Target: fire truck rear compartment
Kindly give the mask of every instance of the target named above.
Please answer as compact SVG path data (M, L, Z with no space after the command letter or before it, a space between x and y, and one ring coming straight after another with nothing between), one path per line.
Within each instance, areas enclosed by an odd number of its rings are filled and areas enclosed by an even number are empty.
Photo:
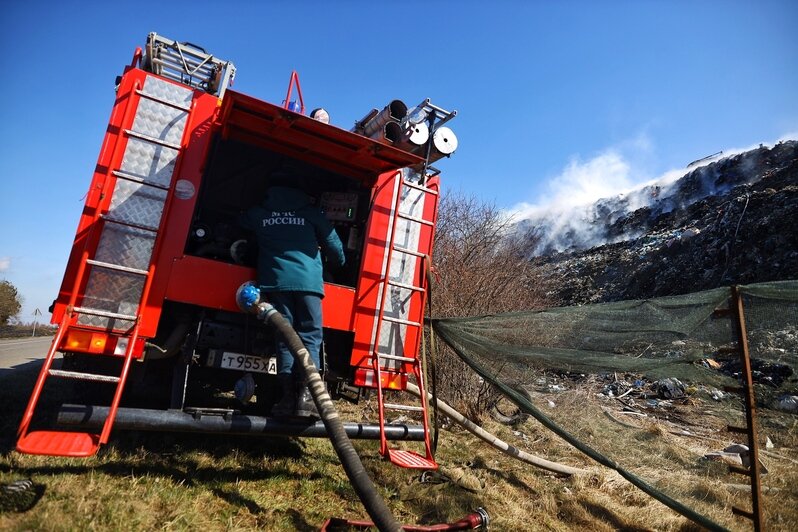
M262 201L270 184L270 176L278 172L289 175L325 212L343 242L347 262L345 268L324 268L325 281L355 288L360 265L363 235L368 213L370 190L360 181L254 145L231 139L224 139L217 133L211 146L191 226L185 245L185 254L225 263L256 267L257 251L255 236L239 226L238 219L242 212ZM274 347L273 332L251 316L191 305L176 304L166 301L155 344L164 343L177 324L184 323L186 314L191 315L191 323L183 337L194 357L188 391L200 381L228 391L245 372L250 371L256 378L259 392L269 388L274 370ZM353 332L325 328L323 358L325 380L336 382L351 381L350 355L353 343ZM159 348L149 347L148 358L174 357L177 352L164 353Z
M186 254L220 261L256 267L257 250L253 235L238 225L238 219L242 212L262 202L271 181L270 177L276 173L286 174L322 208L334 227L344 246L347 262L345 268L324 268L325 281L355 288L361 259L362 237L367 217L370 192L360 181L253 145L229 139L216 135L200 189L191 229L186 244Z

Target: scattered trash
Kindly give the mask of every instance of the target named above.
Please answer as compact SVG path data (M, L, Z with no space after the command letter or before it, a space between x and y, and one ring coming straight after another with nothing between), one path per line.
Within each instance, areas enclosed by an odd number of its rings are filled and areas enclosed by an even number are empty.
M716 388L712 388L709 392L712 399L716 401L720 401L724 399L726 394L720 390Z
M0 485L0 513L5 512L23 512L32 508L44 493L44 486L36 484L30 479L24 479Z
M665 378L667 379L662 379L654 383L654 387L659 397L666 399L677 399L685 396L685 387L682 382L675 378Z
M724 452L729 453L743 454L749 452L748 446L741 444L732 444L723 449Z
M798 396L792 395L784 395L777 400L775 404L775 409L791 413L798 413Z
M777 388L794 373L792 368L786 364L769 362L770 361L755 358L751 359L752 377L755 383L768 385ZM722 372L737 379L742 379L742 363L738 360L732 360L723 364Z
M621 396L624 392L630 388L627 382L621 381L615 381L604 386L603 390L603 394L609 397Z
M710 452L705 454L703 458L713 461L722 462L731 465L735 465L742 466L742 459L739 453L730 453L717 451L715 452Z
M680 235L680 239L683 240L687 240L697 235L701 232L698 228L692 227L687 229Z
M748 446L741 444L733 444L723 449L723 451L710 452L704 455L704 458L715 461L719 461L733 465L739 465L745 467L750 467L750 454ZM768 470L760 460L760 474L767 474Z

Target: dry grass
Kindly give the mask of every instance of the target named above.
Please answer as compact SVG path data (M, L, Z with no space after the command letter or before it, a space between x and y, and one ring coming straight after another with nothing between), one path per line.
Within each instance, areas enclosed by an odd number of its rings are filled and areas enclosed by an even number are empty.
M0 513L0 530L317 530L327 517L367 518L328 441L120 432L96 457L83 460L19 455L12 451L14 431L34 375L19 370L0 384L0 402L3 406L0 465L0 483L30 477L45 490L35 507L23 513ZM455 520L483 505L491 515L493 530L692 530L698 527L637 490L614 472L597 466L532 420L512 429L484 419L484 426L508 441L532 453L591 470L591 475L565 479L533 468L503 455L455 427L442 431L438 456L443 471L422 484L419 472L398 469L379 459L376 442L355 442L366 467L400 522L427 524ZM730 503L747 507L746 492L726 487L725 475L707 476L705 468L695 467L699 454L723 443L675 436L667 423L659 422L642 427L643 440L627 441L630 456L635 460L638 447L657 450L657 460L648 455L647 477L669 488L670 492L701 503L700 510L740 530L749 529L747 521L728 517ZM798 469L794 450L798 441L795 421L768 414L762 418L763 431L778 445L774 451L787 459L763 457L770 472L765 478L765 486L778 489L765 494L769 530L798 530ZM558 410L582 417L594 442L606 437L614 422L599 414L594 420L584 397L575 392L570 400L560 393L555 398ZM347 407L346 416L353 419L368 410ZM679 470L661 469L660 464L683 464Z

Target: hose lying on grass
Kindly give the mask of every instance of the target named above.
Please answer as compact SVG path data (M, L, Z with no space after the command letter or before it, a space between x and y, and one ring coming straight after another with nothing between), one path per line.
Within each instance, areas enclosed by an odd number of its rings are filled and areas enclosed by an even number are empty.
M479 438L495 447L506 454L531 465L556 473L566 475L575 475L588 473L587 471L547 460L526 452L505 442L469 420L442 400L437 399L437 406L441 412ZM418 397L421 395L418 387L411 383L407 383L407 390ZM432 401L432 395L427 392L428 400Z

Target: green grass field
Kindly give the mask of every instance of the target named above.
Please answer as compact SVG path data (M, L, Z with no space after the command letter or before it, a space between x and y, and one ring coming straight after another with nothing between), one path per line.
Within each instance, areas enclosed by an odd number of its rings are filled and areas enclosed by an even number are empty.
M16 427L35 378L36 365L3 373L0 388L3 427L0 436L0 485L29 477L36 484L39 499L24 512L5 499L0 516L0 530L318 530L328 517L368 519L329 442L322 439L282 439L116 431L98 455L84 460L21 455L14 451ZM486 508L492 519L491 530L693 530L697 527L630 485L613 472L596 466L531 420L513 429L486 420L485 427L530 452L577 467L590 468L590 475L565 479L509 458L457 427L443 428L437 457L442 471L423 477L419 471L399 469L380 459L377 442L355 441L362 461L397 518L405 524L429 524L457 520L480 506ZM766 500L770 530L798 530L797 492L798 468L793 449L781 449L784 459L767 459L774 491ZM749 530L749 522L728 517L731 503L739 499L739 493L713 483L663 471L686 489L702 493L713 515L735 524L734 529ZM345 419L373 418L373 404L349 405L340 403ZM692 452L679 438L662 441L685 453ZM59 398L55 393L43 408L52 408ZM795 436L795 423L787 432ZM653 429L652 437L663 435Z

